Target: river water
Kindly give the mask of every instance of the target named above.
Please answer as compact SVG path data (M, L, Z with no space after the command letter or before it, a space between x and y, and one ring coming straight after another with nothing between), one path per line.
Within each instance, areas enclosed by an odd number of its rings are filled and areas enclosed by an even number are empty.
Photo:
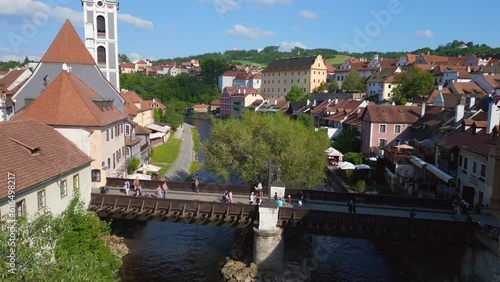
M312 236L312 245L315 261L312 281L342 281L351 282L392 281L397 282L430 281L434 282L455 281L460 275L464 247L424 244L411 245L392 242L378 242L358 239L321 236ZM124 281L159 281L175 282L220 281L219 271L226 255L232 246L234 229L229 228L162 222L149 222L145 224L127 228L126 233L118 234L126 237L131 253L124 258L120 278ZM195 120L189 122L197 127L202 142L209 134L209 121ZM199 175L206 181L216 176L202 171ZM122 230L116 222L112 230ZM199 152L198 159L202 161L203 157Z

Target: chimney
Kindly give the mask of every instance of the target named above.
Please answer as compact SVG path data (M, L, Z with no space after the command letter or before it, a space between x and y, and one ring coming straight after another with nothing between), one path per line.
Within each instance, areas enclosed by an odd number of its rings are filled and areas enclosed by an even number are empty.
M243 94L246 94L246 88L243 89Z
M500 120L500 117L498 108L495 102L495 100L494 100L490 102L488 110L488 118L487 123L486 134L491 134L494 127L499 124Z
M310 104L310 100L308 98L306 101L306 105L309 106Z
M439 85L438 86L438 91L442 91L443 89L443 85L441 84Z
M424 102L423 104L422 102L421 109L420 117L423 117L425 115L426 109L426 103Z
M311 106L316 107L317 103L317 101L315 100L313 100L313 105Z
M36 99L34 98L29 97L25 98L25 108L26 108Z
M463 119L464 115L464 111L465 105L461 104L457 104L459 105L456 105L455 113L455 117L454 122L457 123L461 120Z
M335 100L335 105L339 104L338 103L338 97L336 97Z
M275 99L274 105L277 105L278 101L276 100Z
M242 89L238 89L238 94L240 94L240 90Z
M469 105L469 109L472 109L473 108L475 104L475 99L477 98L473 97L470 97Z
M331 101L331 99L326 100L328 101L329 104Z

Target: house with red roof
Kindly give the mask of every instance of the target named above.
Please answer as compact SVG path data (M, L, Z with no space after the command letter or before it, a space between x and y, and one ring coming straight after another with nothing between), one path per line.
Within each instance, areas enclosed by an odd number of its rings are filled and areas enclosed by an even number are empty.
M120 95L125 102L124 107L124 112L136 123L144 127L155 122L154 117L154 112L157 110L163 113L166 108L162 103L155 98L151 100L144 100L134 91L123 89L121 90Z
M227 70L218 77L218 86L221 93L224 91L224 88L229 87L233 87L233 81L237 76L242 75L246 75L247 73L246 71L234 70Z
M368 78L367 83L367 90L366 94L369 96L378 96L378 101L386 101L391 99L395 88L397 86L394 82L397 75L402 72L400 67L391 67L379 70L375 72Z
M125 141L124 135L126 115L116 108L112 99L103 97L76 75L67 71L61 71L47 86L36 99L26 100L25 108L14 115L13 120L35 119L54 128L64 136L70 140L81 150L93 159L91 164L93 179L96 187L104 186L106 177L122 177L126 175Z
M326 129L328 137L331 138L335 137L342 131L343 127L343 122L347 120L353 114L361 112L367 106L367 102L363 100L340 100L338 98L331 100L326 100L321 103L315 107L311 110L311 114L315 122L315 128L322 128Z
M8 216L9 220L24 216L32 219L40 212L49 211L56 215L60 214L68 207L74 192L78 192L85 206L89 205L92 186L91 181L91 166L92 158L83 152L74 144L53 128L34 119L25 119L13 121L0 122L0 162L4 165L0 165L0 173L4 176L0 181L0 216ZM13 199L11 192L15 193Z

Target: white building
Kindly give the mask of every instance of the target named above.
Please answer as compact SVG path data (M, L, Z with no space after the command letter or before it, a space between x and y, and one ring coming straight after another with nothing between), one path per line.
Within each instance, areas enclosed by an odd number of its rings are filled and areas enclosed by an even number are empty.
M0 216L6 216L13 219L20 216L27 216L32 219L38 212L47 210L56 215L60 214L66 209L72 198L74 192L78 193L85 206L90 203L91 183L91 172L90 165L92 159L54 129L33 119L26 120L2 122L0 128L0 162L5 165L0 166L0 173L4 176L0 181Z
M81 0L83 6L85 39L85 45L99 67L105 77L115 88L118 92L120 90L119 77L118 44L118 31L117 16L119 5L117 0Z

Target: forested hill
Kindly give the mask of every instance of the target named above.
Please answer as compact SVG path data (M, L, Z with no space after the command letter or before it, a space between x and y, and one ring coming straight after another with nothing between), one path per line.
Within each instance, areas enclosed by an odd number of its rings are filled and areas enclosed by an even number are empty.
M314 49L302 49L297 47L290 51L280 51L278 46L268 46L261 50L229 50L222 53L208 53L186 57L180 57L172 59L162 59L155 61L156 66L164 62L170 62L174 61L180 63L195 58L201 61L208 59L220 59L234 64L251 65L260 65L265 66L272 60L315 55L321 54L326 59L330 59L329 61L334 64L340 64L347 57L367 58L371 59L376 54L384 58L397 58L404 54L410 53L415 54L425 53L426 54L445 56L464 56L472 54L479 55L500 55L500 47L491 47L485 44L476 44L475 43L456 40L440 46L434 49L427 47L411 51L402 51L384 52L370 51L362 53L356 53L340 52L336 50L324 48Z

